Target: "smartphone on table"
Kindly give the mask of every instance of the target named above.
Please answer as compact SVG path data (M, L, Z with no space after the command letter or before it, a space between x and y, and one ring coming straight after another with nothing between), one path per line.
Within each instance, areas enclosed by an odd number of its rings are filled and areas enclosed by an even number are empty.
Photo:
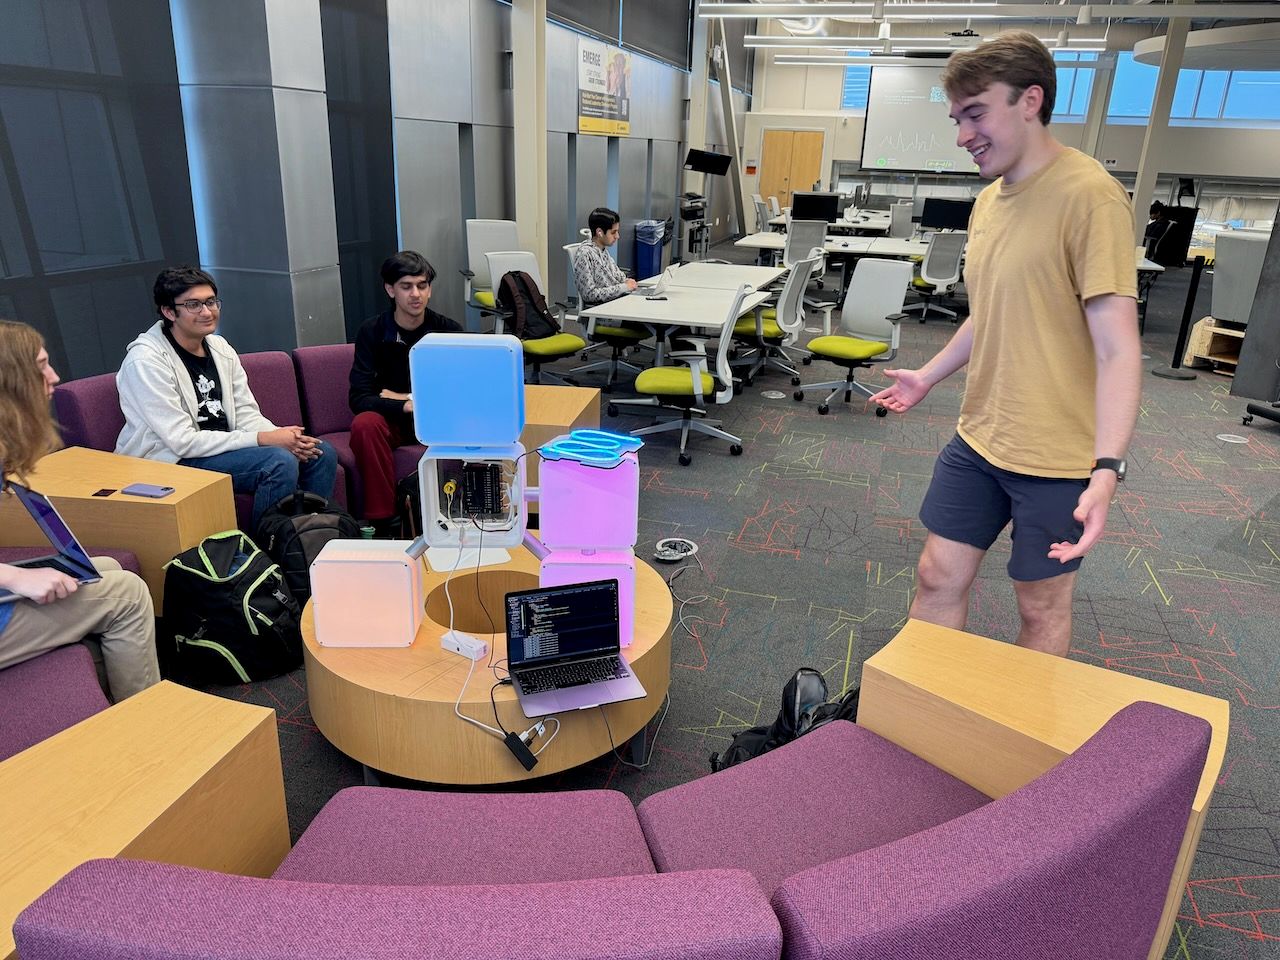
M135 483L122 488L120 492L127 495L158 499L166 497L175 492L175 487L141 483Z

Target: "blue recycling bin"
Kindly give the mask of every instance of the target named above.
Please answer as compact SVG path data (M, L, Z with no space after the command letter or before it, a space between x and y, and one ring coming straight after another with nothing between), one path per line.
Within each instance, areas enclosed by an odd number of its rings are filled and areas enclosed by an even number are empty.
M636 280L642 280L655 276L661 272L662 247L665 230L665 222L658 220L641 220L636 223L635 236L634 271Z

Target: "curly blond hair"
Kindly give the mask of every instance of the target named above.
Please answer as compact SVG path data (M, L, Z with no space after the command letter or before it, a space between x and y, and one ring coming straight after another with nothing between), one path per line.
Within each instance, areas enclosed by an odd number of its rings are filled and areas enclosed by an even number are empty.
M37 365L37 356L45 345L38 331L25 324L0 319L0 467L4 474L11 474L23 479L41 457L60 446L61 442L50 411L45 380Z

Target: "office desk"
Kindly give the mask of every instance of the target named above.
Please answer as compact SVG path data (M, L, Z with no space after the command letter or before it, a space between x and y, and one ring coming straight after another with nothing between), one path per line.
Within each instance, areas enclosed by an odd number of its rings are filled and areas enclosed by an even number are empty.
M502 630L505 593L537 587L539 562L524 545L513 549L509 563L453 573L424 569L423 581L426 615L412 645L406 648L339 648L319 646L315 639L313 605L308 601L301 620L310 710L322 734L344 753L373 770L433 783L488 784L530 780L575 767L610 752L612 742L619 750L657 713L669 689L673 606L671 593L662 577L643 560L636 562L635 637L622 653L647 691L646 698L604 706L609 726L596 708L559 715L561 729L532 771L526 771L500 740L454 716L454 705L468 673L469 661L440 647L440 638L451 621L443 584L449 578L455 628L491 642L493 663L506 657L506 636ZM466 714L494 726L490 690L495 678L482 662L478 663L459 708ZM493 694L505 729L520 731L530 727L510 686L501 686Z
M72 447L53 452L40 460L29 478L29 486L49 497L85 547L110 547L132 551L139 561L142 576L150 590L157 616L162 614L164 564L180 552L197 544L208 535L237 527L230 475L173 464L124 456L88 448ZM15 497L6 497L0 505L0 546L39 545L46 540ZM120 494L118 490L136 481L175 487L175 493L161 499L148 499ZM96 490L113 488L117 491L105 497L94 497Z
M858 212L852 219L845 217L829 223L829 232L843 232L848 231L870 233L887 233L891 218L889 214L881 211L873 211L869 213ZM768 224L769 228L778 228L785 229L788 219L783 215L769 219Z
M11 928L17 915L72 868L93 858L128 857L258 877L270 877L290 847L275 713L270 709L202 693L165 681L111 707L0 763L0 960L16 958Z
M736 290L702 288L672 285L666 291L664 300L651 300L639 294L625 296L581 311L579 317L587 319L589 332L597 321L630 321L645 324L655 335L655 365L662 365L663 341L667 330L678 327L689 329L713 328L722 330L728 319L727 315L736 295ZM767 292L755 291L742 300L739 317L764 304L771 297Z
M745 282L756 290L769 286L788 272L788 268L780 266L758 266L712 263L698 261L679 265L673 274L671 282L675 286L736 291Z

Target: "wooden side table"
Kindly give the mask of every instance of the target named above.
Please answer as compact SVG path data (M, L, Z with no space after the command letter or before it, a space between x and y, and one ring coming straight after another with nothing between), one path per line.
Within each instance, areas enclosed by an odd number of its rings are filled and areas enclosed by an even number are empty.
M130 857L260 877L270 876L288 852L290 844L275 714L271 709L204 694L166 681L154 686L0 763L0 960L16 958L11 926L21 911L75 866L94 858Z
M649 722L661 706L669 687L673 605L671 593L661 576L644 561L636 561L635 640L622 652L647 692L646 698L594 709L559 715L561 728L532 771L526 771L500 740L454 716L454 705L468 675L469 661L440 647L440 638L450 624L444 585L448 571L423 571L427 613L410 648L335 648L316 644L312 603L307 603L302 621L309 704L319 730L340 750L373 770L435 784L488 784L529 780L577 766L622 746ZM524 546L514 549L508 564L455 573L449 583L456 629L490 641L494 663L505 657L504 593L533 588L538 584L538 561ZM494 716L489 694L495 679L485 661L477 663L459 708L466 714L494 727ZM521 732L534 723L524 716L510 685L493 691L503 727Z
M1044 654L921 621L909 620L896 638L865 662L857 722L993 798L1002 797L1040 776L1077 749L1123 707L1138 701L1154 702L1207 720L1213 728L1208 756L1175 866L1162 917L1148 959L1163 957L1183 895L1211 797L1224 761L1229 723L1229 704L1225 700L1086 664Z
M600 423L600 391L594 388L526 384L525 389L525 407L526 423L519 440L530 453L539 446L573 429L598 428ZM540 458L533 454L525 458L527 486L538 486Z
M164 574L163 565L180 552L198 544L205 536L237 527L231 480L226 474L126 456L87 448L69 447L45 456L28 479L28 485L51 499L79 540L91 551L96 546L131 550L138 557L142 575L150 590L157 615L162 613ZM45 543L44 537L16 498L9 495L0 504L0 546L36 545ZM136 481L171 486L176 492L162 499L148 499L121 494L118 490ZM103 489L115 489L109 496L97 497L93 493Z

